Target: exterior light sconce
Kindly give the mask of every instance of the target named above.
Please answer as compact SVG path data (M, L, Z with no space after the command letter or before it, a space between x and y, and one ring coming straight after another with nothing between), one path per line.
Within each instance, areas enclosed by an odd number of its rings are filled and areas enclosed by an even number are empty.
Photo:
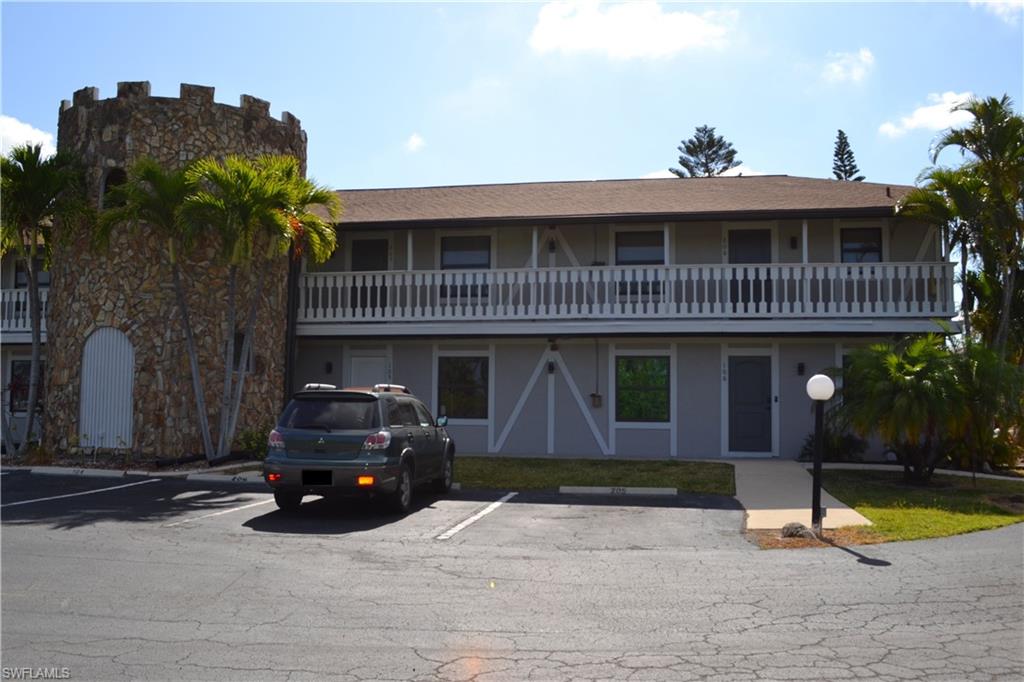
M797 364L796 372L797 371L797 376L804 376L805 374L805 363L801 362Z
M555 364L552 360L547 363L547 370L548 374L554 374L555 372Z
M555 352L559 350L559 347L556 339L552 338L548 338L549 348L550 351Z
M601 408L602 404L602 394L594 392L590 394L591 402L593 408Z
M328 375L332 374L333 370L333 364L331 361L327 361L324 366L324 373Z
M794 236L790 236L790 248L794 250L798 249L798 237Z

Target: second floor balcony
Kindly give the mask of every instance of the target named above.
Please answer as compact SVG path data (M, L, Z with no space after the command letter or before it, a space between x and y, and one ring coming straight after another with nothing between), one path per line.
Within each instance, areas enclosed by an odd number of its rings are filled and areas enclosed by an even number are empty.
M3 343L31 343L31 322L28 290L24 288L0 289L0 331L3 335ZM40 292L43 313L41 323L42 338L45 342L46 336L46 312L48 308L48 289L41 287Z
M858 264L832 263L738 265L732 264L407 271L325 273L306 274L300 288L298 315L299 333L315 335L336 333L401 335L446 332L456 334L493 333L537 333L536 325L525 326L513 324L544 322L546 330L597 334L612 323L616 332L676 331L681 332L748 331L765 333L831 331L862 328L866 331L921 331L938 328L933 321L953 317L953 263L934 262Z

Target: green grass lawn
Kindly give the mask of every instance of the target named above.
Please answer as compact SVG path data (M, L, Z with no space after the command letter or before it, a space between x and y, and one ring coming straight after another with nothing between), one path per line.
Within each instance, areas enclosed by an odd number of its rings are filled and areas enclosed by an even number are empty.
M507 490L556 489L561 485L592 486L674 487L683 492L735 495L733 468L730 464L696 462L521 458L475 457L456 458L455 478L466 489L493 488Z
M929 484L921 486L903 484L902 472L825 470L823 474L823 486L827 491L871 520L874 525L869 531L883 541L942 537L1003 526L1024 520L1024 482L978 479L976 489L968 477L935 475Z

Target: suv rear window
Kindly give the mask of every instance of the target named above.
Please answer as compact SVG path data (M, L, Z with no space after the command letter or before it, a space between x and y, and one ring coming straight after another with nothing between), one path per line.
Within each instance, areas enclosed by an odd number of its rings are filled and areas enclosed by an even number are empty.
M318 397L310 398L293 399L280 418L278 425L285 428L299 429L363 430L380 428L379 412L376 398Z

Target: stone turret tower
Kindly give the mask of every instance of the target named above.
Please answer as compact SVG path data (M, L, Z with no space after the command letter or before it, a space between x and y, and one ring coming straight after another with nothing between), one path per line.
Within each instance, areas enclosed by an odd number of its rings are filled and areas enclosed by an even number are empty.
M78 447L127 448L143 454L173 457L202 451L189 365L163 244L143 229L139 231L121 230L114 233L108 252L91 252L84 238L54 247L47 327L46 445L54 450ZM89 196L102 208L105 192L125 180L126 172L137 159L149 156L168 168L180 168L204 156L287 154L297 157L305 173L306 135L297 119L285 111L280 121L269 116L269 102L242 94L239 107L214 102L214 88L182 84L179 98L151 97L149 82L121 82L115 98L100 100L96 88L82 88L60 106L57 148L77 154L86 165ZM269 425L280 407L285 357L287 263L285 259L267 276L259 309L242 410L236 433ZM201 245L194 256L182 266L215 443L224 363L222 355L226 334L240 332L225 328L226 270L215 262L212 245ZM239 278L239 310L247 310L251 283Z

